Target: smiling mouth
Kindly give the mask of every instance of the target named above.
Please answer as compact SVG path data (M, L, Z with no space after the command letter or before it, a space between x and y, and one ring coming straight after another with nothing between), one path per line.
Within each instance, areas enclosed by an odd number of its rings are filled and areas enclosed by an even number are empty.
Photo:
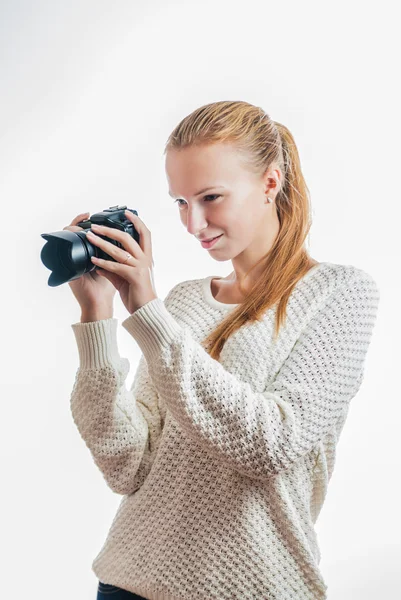
M220 236L215 236L215 237L208 239L200 240L203 242L209 242L217 238L218 237Z
M220 235L213 238L209 241L203 240L201 242L202 247L207 248L211 248L223 234Z

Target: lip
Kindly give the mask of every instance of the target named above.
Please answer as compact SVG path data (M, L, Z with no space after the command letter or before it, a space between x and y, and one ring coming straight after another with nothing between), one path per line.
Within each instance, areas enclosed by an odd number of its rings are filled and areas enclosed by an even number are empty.
M208 248L212 247L223 234L220 235L211 239L212 240L208 242L206 241L202 241L201 244L203 248Z

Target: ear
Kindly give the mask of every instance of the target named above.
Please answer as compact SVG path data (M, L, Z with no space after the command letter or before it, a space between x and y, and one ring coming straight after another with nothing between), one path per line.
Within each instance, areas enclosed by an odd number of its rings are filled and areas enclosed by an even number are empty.
M264 193L269 196L271 192L275 192L277 194L283 186L283 175L280 168L274 162L266 171L263 177Z

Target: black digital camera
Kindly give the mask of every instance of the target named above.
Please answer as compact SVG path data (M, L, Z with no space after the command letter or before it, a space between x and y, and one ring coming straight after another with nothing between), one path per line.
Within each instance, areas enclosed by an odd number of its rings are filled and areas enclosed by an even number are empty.
M75 232L66 230L41 235L47 242L41 250L41 259L44 265L52 271L48 280L48 285L54 287L78 278L84 274L98 268L91 260L92 256L116 262L113 258L98 247L92 244L87 237L86 231ZM94 214L88 219L80 222L76 225L90 231L92 223L118 229L121 231L129 233L133 239L139 243L139 235L132 223L125 215L124 211L128 210L138 216L137 211L126 207L117 205ZM123 248L121 244L116 240L97 234L100 237L118 247Z

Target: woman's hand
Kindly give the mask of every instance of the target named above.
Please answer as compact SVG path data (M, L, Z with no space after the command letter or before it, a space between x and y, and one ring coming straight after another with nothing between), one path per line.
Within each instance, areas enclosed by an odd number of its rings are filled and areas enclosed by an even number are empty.
M88 232L88 238L91 243L97 246L114 259L116 262L92 257L92 262L102 269L96 273L107 280L118 290L122 301L127 310L131 314L148 302L158 297L155 289L153 277L153 263L151 239L151 233L139 217L130 211L125 211L125 215L133 224L140 237L140 245L129 234L110 227L92 225L93 232L117 241L122 245L124 249L118 247L107 241Z
M99 272L94 269L90 272L84 274L79 278L68 282L71 289L81 308L83 314L101 314L108 318L113 315L113 300L116 290L110 281L103 277L99 276ZM86 231L83 228L75 225L89 215L89 213L85 213L77 216L73 219L70 225L63 228L63 230L76 231Z

